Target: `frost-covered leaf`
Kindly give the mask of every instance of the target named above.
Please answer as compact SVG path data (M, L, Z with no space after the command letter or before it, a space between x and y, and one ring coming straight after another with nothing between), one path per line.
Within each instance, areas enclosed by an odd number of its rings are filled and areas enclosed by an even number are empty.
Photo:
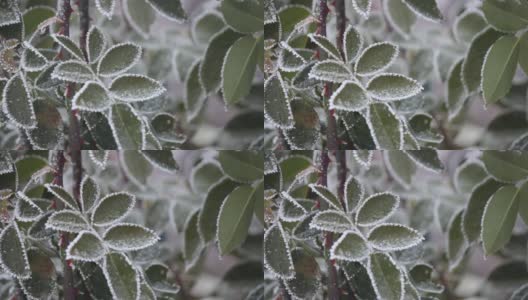
M393 194L388 192L383 192L385 193L374 194L365 199L358 209L356 217L356 221L357 225L362 226L371 226L382 222L386 220L398 209L400 200L399 196Z
M113 79L109 89L112 95L117 98L124 101L131 102L150 100L159 96L166 92L166 90L161 83L151 78L140 75L126 74Z
M97 8L101 14L102 14L109 19L111 19L114 12L115 7L116 3L116 0L96 0L95 2Z
M370 95L375 98L380 100L387 101L400 100L409 98L415 96L421 92L423 88L417 81L408 77L398 74L381 74L372 78L368 83L366 88Z
M151 4L154 9L163 16L171 20L179 22L184 22L187 18L187 14L183 8L180 0L174 0L170 1L162 0L147 0L147 2Z
M67 259L71 259L86 262L92 262L97 261L101 259L105 256L106 250L101 239L95 234L90 231L81 231L77 236L69 245L66 251Z
M18 3L15 1L4 1L0 7L0 26L4 26L18 23L22 20L20 20L20 15L18 7Z
M412 283L415 288L423 292L428 293L442 293L444 289L442 285L434 282L432 278L434 270L430 265L422 263L414 265L409 272L409 276Z
M464 210L460 210L460 211L454 214L450 221L448 226L446 239L447 241L447 257L449 261L449 265L450 269L456 268L459 264L463 258L467 248L468 247L465 235L464 234L462 224Z
M350 25L346 29L343 39L343 44L345 59L348 63L355 61L359 54L363 46L363 38L357 29Z
M519 191L514 185L508 185L500 188L495 192L493 196L489 199L483 212L481 236L483 248L486 255L489 255L504 247L511 237L514 225L517 217L517 213L520 201L526 201L526 199L521 199Z
M471 42L474 36L483 30L487 25L487 23L481 11L474 10L468 10L457 17L455 21L454 28L454 34L457 41L467 43Z
M33 106L37 121L37 126L34 128L26 130L28 138L35 150L38 149L56 149L61 147L64 138L62 118L55 102L51 100L40 98L33 101Z
M218 159L225 174L235 181L246 183L258 180L263 178L263 165L264 159L262 154L254 151L242 151L226 150L221 152L220 150Z
M310 184L309 186L311 190L324 200L332 207L338 210L342 210L344 209L341 204L338 198L326 187L322 185L314 184Z
M14 172L13 164L13 160L9 152L10 151L0 151L0 174L5 174Z
M123 219L131 212L134 207L135 203L135 196L125 192L119 192L111 194L104 196L95 207L91 219L92 223L97 226L105 226L110 225Z
M345 183L345 187L344 194L345 204L347 213L351 213L355 211L360 203L363 199L365 192L364 186L360 183L358 179L352 176L350 176Z
M375 151L363 150L356 150L354 151L353 152L353 156L356 161L362 166L366 168L369 168L371 164L374 152Z
M471 42L471 44L462 65L462 81L467 90L470 94L475 92L481 87L481 72L487 51L503 34L491 28L487 28L476 35Z
M284 42L282 42L281 45L282 49L279 54L278 63L280 69L286 72L293 72L302 70L305 65L307 61L306 56L311 57L313 54L313 52L309 50L300 48L301 49L294 49ZM302 52L305 55L301 55Z
M200 76L199 72L202 61L197 60L191 67L185 79L185 90L184 103L187 115L187 120L192 121L197 117L204 106L206 98L206 94L204 89L200 81Z
M125 17L132 27L141 37L145 39L150 36L150 26L154 23L156 16L155 12L152 7L152 6L147 3L146 0L123 0L122 3Z
M110 253L105 256L103 264L103 270L112 294L115 299L136 299L140 292L140 279L136 269L127 256L121 253Z
M151 264L145 271L145 275L147 280L152 287L152 289L158 292L173 294L177 294L181 288L176 284L168 281L167 279L169 270L167 266L160 264Z
M97 66L97 71L98 75L105 77L112 77L123 73L131 69L138 62L141 57L142 51L138 45L130 43L120 43L108 49L102 56Z
M107 42L104 35L98 27L92 26L89 31L87 37L87 54L89 63L94 63L98 61L101 57L106 47Z
M441 160L439 159L437 150L428 148L427 149L415 150L406 150L406 152L412 160L420 166L428 170L436 172L441 172L444 170L444 166Z
M347 80L343 82L340 86L332 95L329 101L330 103L330 109L344 110L349 111L357 111L361 110L367 106L370 100L370 99L363 87L359 84L354 81Z
M354 227L352 220L344 213L339 211L333 210L327 210L317 213L313 218L310 224L310 227L323 231L333 232L340 233L350 230Z
M43 213L42 209L38 206L29 198L21 192L17 192L17 200L15 210L15 215L17 219L25 222L37 220Z
M145 150L141 152L149 162L161 169L170 172L175 172L179 170L179 167L170 150Z
M48 255L41 251L36 249L28 249L27 254L31 272L31 278L20 280L20 283L26 295L34 299L49 299L56 288L57 284L56 282L57 276L56 270L52 260Z
M436 0L403 0L404 3L408 5L411 10L420 16L424 18L435 22L439 22L443 20L442 14L438 8Z
M352 79L352 73L347 66L343 63L339 61L333 60L325 60L318 63L314 65L309 74L309 78L325 81L339 83Z
M510 300L523 300L528 298L528 284L524 284L516 290L515 290L509 299Z
M263 29L263 12L264 10L262 1L247 1L227 0L223 0L220 6L220 10L223 15L226 22L230 27L238 32L245 33L252 33L264 30Z
M249 94L256 69L259 48L262 49L261 39L256 39L251 36L245 36L236 41L230 48L226 54L222 70L222 92L224 100L227 106L231 106L238 102ZM225 1L222 3L229 2L230 1Z
M104 234L103 239L105 243L109 248L120 251L134 251L149 247L156 243L160 238L151 230L139 225L127 223L120 223L109 228Z
M100 195L100 190L99 186L95 181L95 180L88 176L86 176L81 183L80 195L81 205L82 211L85 213L91 211L91 210L98 200Z
M415 246L421 242L423 238L418 231L400 224L381 224L372 229L369 233L368 238L368 242L376 249L384 251L392 251L408 249Z
M282 200L280 204L279 211L279 217L283 220L289 222L301 221L306 216L307 210L295 199L285 192L282 192L281 196Z
M509 32L515 32L528 27L528 4L522 1L516 1L508 0L504 1L492 0L484 0L482 6L482 11L488 24L500 31Z
M474 186L483 181L487 177L487 173L485 169L483 164L477 161L472 161L470 160L459 166L455 172L453 181L456 189L460 192L465 194L470 193Z
M142 149L144 130L144 124L131 106L127 104L114 104L111 108L109 115L110 125L111 126L113 135L120 150L129 149Z
M35 5L26 8L22 13L22 22L24 25L24 34L26 39L31 39L32 35L38 30L43 31L49 29L50 25L50 19L56 16L57 12L53 7L41 5ZM16 0L11 2L17 2ZM10 2L9 0L5 2Z
M76 109L95 112L99 112L107 110L115 102L110 96L106 88L101 85L95 81L89 81L84 84L82 88L77 92L72 100L72 107Z
M397 32L406 38L408 38L413 26L416 22L416 16L408 6L401 0L383 0L384 8L384 12L389 22L395 30Z
M389 255L384 253L374 253L369 256L367 269L375 291L378 298L388 300L399 300L402 298L404 291L404 279L400 269Z
M408 157L408 155L401 151L385 151L384 156L387 168L389 172L396 181L404 187L408 189L411 185L413 177L416 171L416 166L414 162Z
M133 150L119 152L119 157L126 175L129 180L141 189L145 189L147 183L148 177L152 174L153 168L148 160L139 151Z
M377 148L379 149L392 150L400 149L402 147L403 133L401 122L391 107L385 103L371 103L367 112L367 123Z
M312 42L322 49L329 55L331 56L331 59L340 60L342 60L341 55L336 47L327 37L321 35L313 34L309 34L308 36Z
M263 181L254 188L247 185L239 186L228 195L221 206L218 218L217 233L218 247L221 255L225 255L229 253L240 246L246 239L253 214L254 207L259 200L263 198Z
M198 44L207 45L212 37L225 27L225 23L220 13L216 11L206 11L201 14L195 18L193 22L192 33L193 38Z
M91 228L84 216L80 213L76 211L70 210L63 210L57 212L50 216L46 224L46 228L49 228L54 230L59 231L74 233L78 233L85 230L90 230Z
M291 101L291 107L295 124L293 128L284 128L285 137L292 150L301 149L313 149L320 139L320 121L315 104L304 99L295 99Z
M286 288L291 295L299 299L306 299L318 293L321 287L321 272L318 264L315 258L311 255L299 248L297 248L292 250L291 255L294 267L295 277L290 279L286 279L285 282ZM251 300L250 298L245 300Z
M487 178L474 188L467 204L463 217L463 231L465 236L470 243L476 240L480 235L482 227L481 224L485 208L489 198L503 185L491 178Z
M95 75L88 65L83 62L76 60L70 60L58 64L51 75L52 78L64 81L78 83L83 83L89 81L96 80Z
M386 69L392 65L396 59L399 53L399 49L397 45L389 42L380 42L372 44L363 50L358 59L355 65L355 73L360 76L370 76L382 71Z
M16 222L13 222L4 228L0 235L0 266L9 274L18 278L28 278L31 273L27 255L21 233Z
M210 187L205 198L202 209L200 211L198 225L199 223L199 229L200 235L204 242L206 243L212 240L216 236L217 230L217 222L220 209L224 200L238 184L227 178L222 178L215 185Z
M499 181L510 182L515 182L528 177L528 153L519 151L518 152L487 150L489 151L483 151L482 160L487 172Z
M64 49L70 53L75 59L82 61L84 60L84 56L81 50L77 45L70 37L63 35L57 34L53 34L55 35L52 35L53 40L57 43Z
M54 70L57 65L58 64L54 62L50 62L46 68L42 71L40 73L35 79L34 84L36 89L39 90L44 91L49 90L60 85L62 83L60 80L52 78L52 74Z
M177 121L173 115L165 113L158 113L151 121L151 128L156 137L162 141L172 143L184 143L187 137L185 135L178 132L177 127L178 126Z
M47 189L47 190L60 200L67 206L75 210L79 210L77 203L73 197L62 187L54 184L47 184L45 185Z
M185 223L184 230L184 240L183 255L185 259L186 269L192 268L196 263L200 257L202 250L204 246L204 242L202 236L199 232L198 222L199 210L197 210L190 214Z
M508 35L500 38L493 44L487 53L484 62L482 70L482 87L484 102L488 104L494 103L505 96L509 92L512 85L512 81L516 71L520 47L520 39L514 36Z
M369 16L372 4L372 0L352 0L352 4L355 10L363 17L367 19Z
M451 119L458 115L464 104L467 98L467 93L462 80L462 68L463 60L458 60L451 68L448 74L447 83L447 89L446 98L449 117Z
M3 97L2 105L3 111L11 121L13 121L18 126L24 128L32 128L36 126L37 122L31 99L25 78L25 77L20 74L12 76L6 84L3 90Z
M418 140L427 143L441 143L444 138L442 134L441 134L436 130L438 127L436 123L432 116L426 113L416 113L409 118L408 122L408 126L413 136Z
M285 128L289 128L293 127L294 121L289 99L284 82L280 73L278 72L274 75L267 79L264 85L264 107L266 119L279 127Z
M369 256L370 249L366 241L362 235L358 232L349 230L344 232L340 237L333 245L330 251L331 258L336 259L348 261L360 261Z
M288 243L284 230L280 222L278 222L267 229L264 235L264 264L267 269L275 275L279 277L288 279L294 277L294 267Z
M106 167L107 159L108 161L109 152L104 150L89 150L89 156L95 164L99 167L103 169Z
M226 28L213 36L210 41L204 56L203 61L200 65L200 81L207 94L214 93L220 89L222 80L221 76L224 59L227 52L233 43L239 39L242 35L230 29Z
M24 41L24 46L25 48L21 60L21 64L26 71L31 72L40 71L44 69L47 65L48 61L46 57L37 49L33 47L30 43Z
M216 163L208 161L204 161L193 168L190 178L190 183L193 191L198 194L207 194L207 190L215 183L218 182L223 175L222 171L219 165Z

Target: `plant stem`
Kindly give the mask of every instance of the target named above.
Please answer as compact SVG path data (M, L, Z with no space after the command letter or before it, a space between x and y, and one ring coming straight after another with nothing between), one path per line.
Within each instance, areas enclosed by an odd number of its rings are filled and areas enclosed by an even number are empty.
M336 43L337 47L340 51L343 56L344 52L343 45L343 39L346 28L347 19L346 17L345 4L344 0L336 0L335 3L336 17L337 15L336 24L337 30Z
M341 201L341 204L344 210L346 208L344 196L345 187L347 176L346 151L342 150L336 150L335 153L337 165L337 170L338 184L339 182L338 189L338 197Z

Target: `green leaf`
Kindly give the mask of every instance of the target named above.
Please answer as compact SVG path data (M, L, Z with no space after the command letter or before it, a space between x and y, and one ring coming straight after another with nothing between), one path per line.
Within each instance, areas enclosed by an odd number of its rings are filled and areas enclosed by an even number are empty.
M222 178L215 185L210 187L205 198L201 211L200 211L198 223L200 235L204 242L207 243L215 238L217 231L217 222L220 209L224 200L238 184L227 178Z
M237 41L242 35L230 29L226 28L213 36L210 41L204 56L203 61L200 65L199 77L206 94L215 93L220 89L222 80L222 69L225 56L227 52L235 41Z
M331 56L331 59L334 59L338 61L342 60L341 55L338 50L330 40L326 37L321 35L315 34L309 34L308 36L312 42L322 49L329 55Z
M132 68L138 62L141 57L142 52L140 47L138 45L130 43L120 43L109 48L102 56L97 66L97 71L98 75L105 77L112 77L123 73Z
M183 8L180 0L173 0L169 1L163 0L147 0L148 3L151 4L154 9L159 13L170 20L180 22L184 22L188 18L186 13Z
M503 185L491 178L487 178L473 189L463 216L463 231L469 243L473 242L480 236L482 227L481 224L485 208L489 198Z
M363 199L365 192L364 186L360 183L358 179L352 176L350 176L345 183L344 197L345 201L346 211L347 213L351 213L355 211Z
M29 277L31 275L30 268L25 247L20 231L16 222L13 222L4 228L0 235L0 264L7 273L15 277L24 279Z
M149 162L161 169L170 172L175 172L179 170L179 166L173 156L172 151L168 150L145 150L141 152Z
M411 188L412 179L416 172L416 166L414 162L409 157L405 152L401 151L385 151L384 156L386 164L388 171L397 182L407 189Z
M295 99L291 101L291 107L295 124L293 128L283 128L286 140L290 145L292 150L299 149L313 149L320 139L320 123L319 116L315 108L316 108L314 104L304 99Z
M357 29L350 24L347 28L343 37L343 45L345 57L346 62L350 63L356 60L363 46L363 38Z
M452 216L447 229L446 243L447 245L447 256L449 263L449 269L452 270L458 266L462 260L466 251L468 244L466 238L464 234L462 225L463 217L464 210L461 210Z
M206 98L207 99L205 91L200 81L200 70L202 62L198 60L193 63L185 79L185 90L184 103L186 111L187 119L189 121L193 121L197 117L204 106Z
M291 256L294 267L295 277L284 281L288 291L291 295L299 299L308 299L319 292L321 285L321 272L318 264L315 258L302 249L300 248L292 249ZM251 300L250 298L245 300Z
M147 185L148 177L152 174L153 168L148 160L139 151L133 150L119 152L119 156L122 166L123 170L130 181L134 184L141 189L145 189Z
M98 200L100 195L100 190L99 186L95 181L95 180L88 176L85 176L81 183L80 195L82 211L85 213L91 211L91 210Z
M310 184L309 186L311 190L328 203L332 208L332 209L343 210L343 208L339 200L326 186L315 184Z
M486 104L490 104L496 102L508 93L512 85L512 81L516 71L519 54L519 40L517 37L508 35L500 38L492 45L485 58L482 73L482 83L483 97Z
M372 78L367 84L367 92L374 98L385 101L389 101L406 99L415 96L421 92L423 88L417 81L405 76L398 74L381 74Z
M17 192L16 198L18 199L16 203L15 212L15 216L18 220L22 221L27 222L35 221L39 219L43 212L41 208L34 203L34 201L21 192Z
M528 4L522 1L508 0L503 1L493 0L484 0L482 6L482 12L483 12L487 22L493 27L500 31L509 32L515 32L528 27Z
M343 82L340 86L332 95L329 101L330 103L330 109L333 109L349 111L357 111L361 110L367 106L370 101L370 99L362 86L356 82L347 80Z
M225 150L219 152L218 160L225 174L235 181L246 183L262 179L263 177L263 165L264 159L262 154L254 151L245 151Z
M146 0L123 0L122 3L124 11L124 16L131 26L141 37L145 39L149 38L150 34L150 27L154 22L156 18L156 14L151 5L148 4Z
M167 280L169 270L167 266L160 264L155 263L149 266L145 271L146 278L154 290L163 293L177 294L181 288L177 285L172 283Z
M415 288L423 292L428 293L443 293L444 288L441 284L435 283L432 279L433 274L434 270L430 265L423 263L414 265L410 270L409 273L410 280Z
M381 42L372 44L362 51L355 65L355 73L360 76L370 76L382 71L386 69L392 65L398 56L399 50L398 46L392 43L388 42Z
M250 186L244 185L238 187L228 195L221 206L218 218L218 228L217 237L219 250L221 255L225 255L229 253L240 246L246 239L253 214L254 206L258 199L263 199L263 181L254 189Z
M238 102L249 94L251 86L256 69L259 40L254 38L251 36L245 36L236 41L229 49L224 59L224 63L222 71L222 92L226 105L231 106Z
M109 115L110 125L112 129L112 132L119 149L123 150L126 149L142 149L144 130L144 124L131 106L127 104L115 104L111 107Z
M223 15L226 22L233 30L243 33L252 33L264 30L263 29L263 9L262 1L247 1L227 0L223 0L220 6L220 10Z
M437 5L436 0L402 0L413 12L426 19L431 21L438 22L442 21L443 17Z
M85 230L90 230L91 228L87 221L82 214L76 211L70 210L63 210L56 212L50 216L46 224L46 228L49 228L58 231L74 233L78 233Z
M111 253L106 255L103 264L103 270L113 296L116 299L136 299L138 295L138 291L140 290L140 283L139 276L136 269L128 257L120 253Z
M372 0L352 0L352 4L354 8L360 15L366 19L369 17L370 12L372 4Z
M425 143L432 143L437 144L443 142L444 136L435 129L438 128L436 122L430 114L426 113L416 113L410 117L408 121L408 126L414 138Z
M30 38L44 21L48 20L56 15L56 11L53 7L40 5L37 5L26 8L26 10L22 12L23 16L22 15L24 27L25 40L29 40Z
M111 19L114 12L115 7L116 3L116 0L96 0L96 6L100 13L102 14L109 19Z
M399 206L400 199L399 196L393 194L388 192L383 192L385 193L374 194L365 199L358 209L356 217L356 221L357 225L362 226L370 226L375 225L384 221L388 219L391 215L395 213Z
M27 129L26 131L28 138L34 149L57 149L61 145L64 138L62 118L55 102L49 99L40 98L33 101L33 106L37 121L37 127L31 129Z
M314 228L323 231L341 233L354 228L353 222L350 219L345 213L339 211L333 210L327 210L318 213L314 216L310 224L310 228Z
M401 271L390 256L384 253L374 253L369 256L367 269L378 299L393 300L400 300L404 292L404 279Z
M75 200L63 187L53 184L46 184L45 186L50 193L51 193L60 200L67 206L75 210L78 210L79 208L76 201Z
M525 182L520 186L518 195L520 200L519 201L519 214L526 225L527 223L528 225L528 182Z
M103 258L106 254L106 250L100 238L95 234L89 231L82 231L69 245L66 251L67 259L71 259L86 262L94 262L99 260Z
M528 177L528 153L516 151L502 151L486 150L488 151L483 151L482 160L486 169L489 174L499 181L510 182L515 182L524 179Z
M473 39L475 35L482 31L487 25L485 18L481 12L477 11L468 10L457 17L455 21L454 28L454 34L457 41L465 43L469 43Z
M344 272L346 278L351 287L359 299L376 299L376 294L371 280L368 272L365 265L359 262L348 262L341 265Z
M101 112L106 110L111 107L114 101L110 96L107 90L101 85L95 81L87 81L83 86L75 95L72 100L72 108L87 111L97 112Z
M98 27L92 26L89 31L87 37L87 54L89 63L94 63L98 61L101 57L106 47L107 42L104 35Z
M370 249L365 239L358 232L354 231L345 231L340 237L333 245L330 251L331 259L335 259L349 261L360 261L364 259L369 256Z
M384 8L384 12L386 15L389 22L395 30L397 32L406 38L409 38L413 26L416 22L416 16L408 6L401 0L383 0Z
M133 210L135 203L135 196L125 192L118 192L116 193L109 194L102 198L99 202L95 207L91 219L93 225L100 226L107 226L119 221L123 219Z
M193 191L198 194L207 194L208 189L215 183L218 182L223 175L222 171L219 165L215 163L209 162L202 162L193 168L191 175L190 183Z
M24 41L24 51L22 54L21 61L20 63L24 69L29 72L34 72L43 70L47 66L48 62L47 58L38 50L29 43Z
M309 73L309 78L323 81L339 83L349 80L353 78L352 73L345 64L339 61L333 60L327 60L316 63Z
M2 104L3 112L5 113L9 120L13 121L18 127L27 128L34 128L37 124L37 122L26 81L24 76L18 74L10 78L3 90L3 99Z
M293 127L294 123L293 116L290 104L290 100L286 91L286 88L281 75L278 71L277 73L266 80L264 87L264 107L266 119L278 127L287 128Z
M483 213L481 237L485 255L489 255L501 249L510 240L515 223L520 200L518 190L515 186L511 185L500 187L488 201Z
M434 172L441 172L444 170L444 166L441 160L439 159L437 150L433 149L424 149L420 150L407 150L405 151L413 161L423 168L430 170Z
M462 108L467 98L467 93L464 84L462 80L462 66L464 61L465 60L461 59L452 66L448 74L447 83L447 94L446 98L448 111L449 115L449 119L452 119L458 115Z
M454 177L454 185L457 190L462 193L466 194L470 193L474 186L483 181L488 175L485 169L483 164L477 161L468 160L467 162L459 166L455 172Z
M282 226L280 222L277 222L266 230L264 237L264 265L272 273L281 278L289 279L294 277L294 267L288 243Z
M177 122L174 116L170 114L166 113L157 113L151 121L151 128L156 137L162 141L172 143L183 143L188 138L183 134L177 131Z
M377 226L370 231L368 235L368 243L374 248L383 251L399 251L414 247L424 240L419 232L411 228L398 224L393 224L385 223Z
M288 222L292 222L301 221L306 216L307 210L300 204L298 200L294 198L287 193L282 191L281 196L281 200L278 214L280 219Z
M78 83L83 83L89 81L96 80L95 75L88 65L83 62L75 60L69 60L58 64L51 75L52 78L64 81Z
M184 241L183 254L185 261L186 269L192 268L196 263L200 257L202 250L204 246L204 242L200 233L199 235L199 226L198 222L199 210L197 210L189 215L185 223L184 230ZM212 234L214 235L214 231Z
M520 44L519 49L520 47L519 54L519 64L521 68L524 72L526 74L528 74L528 52L527 54L528 48L528 32L524 32L520 37Z
M225 27L225 23L221 15L214 11L210 11L196 17L192 29L192 34L193 38L198 44L207 45L213 36L223 29Z
M140 75L125 74L114 79L111 84L109 89L113 96L123 101L132 102L149 100L157 97L166 92L166 90L161 83L151 78Z
M482 67L488 50L503 34L491 28L487 28L475 36L472 41L469 49L462 65L462 80L467 91L470 94L475 92L480 88L482 76L481 75Z
M106 245L110 248L119 251L135 251L149 247L155 244L160 238L151 230L139 225L126 223L120 223L109 228L104 234L103 239Z
M51 258L46 254L36 249L29 249L27 254L31 272L31 278L20 280L23 289L27 296L36 299L49 299L56 289L57 283L56 284L57 276L55 267Z
M51 35L51 36L56 43L57 43L64 49L68 52L76 59L82 61L84 60L84 56L81 50L77 45L70 37L64 35L56 34Z
M367 112L367 123L377 148L380 149L393 150L402 148L403 130L401 122L389 105L385 103L371 103Z

